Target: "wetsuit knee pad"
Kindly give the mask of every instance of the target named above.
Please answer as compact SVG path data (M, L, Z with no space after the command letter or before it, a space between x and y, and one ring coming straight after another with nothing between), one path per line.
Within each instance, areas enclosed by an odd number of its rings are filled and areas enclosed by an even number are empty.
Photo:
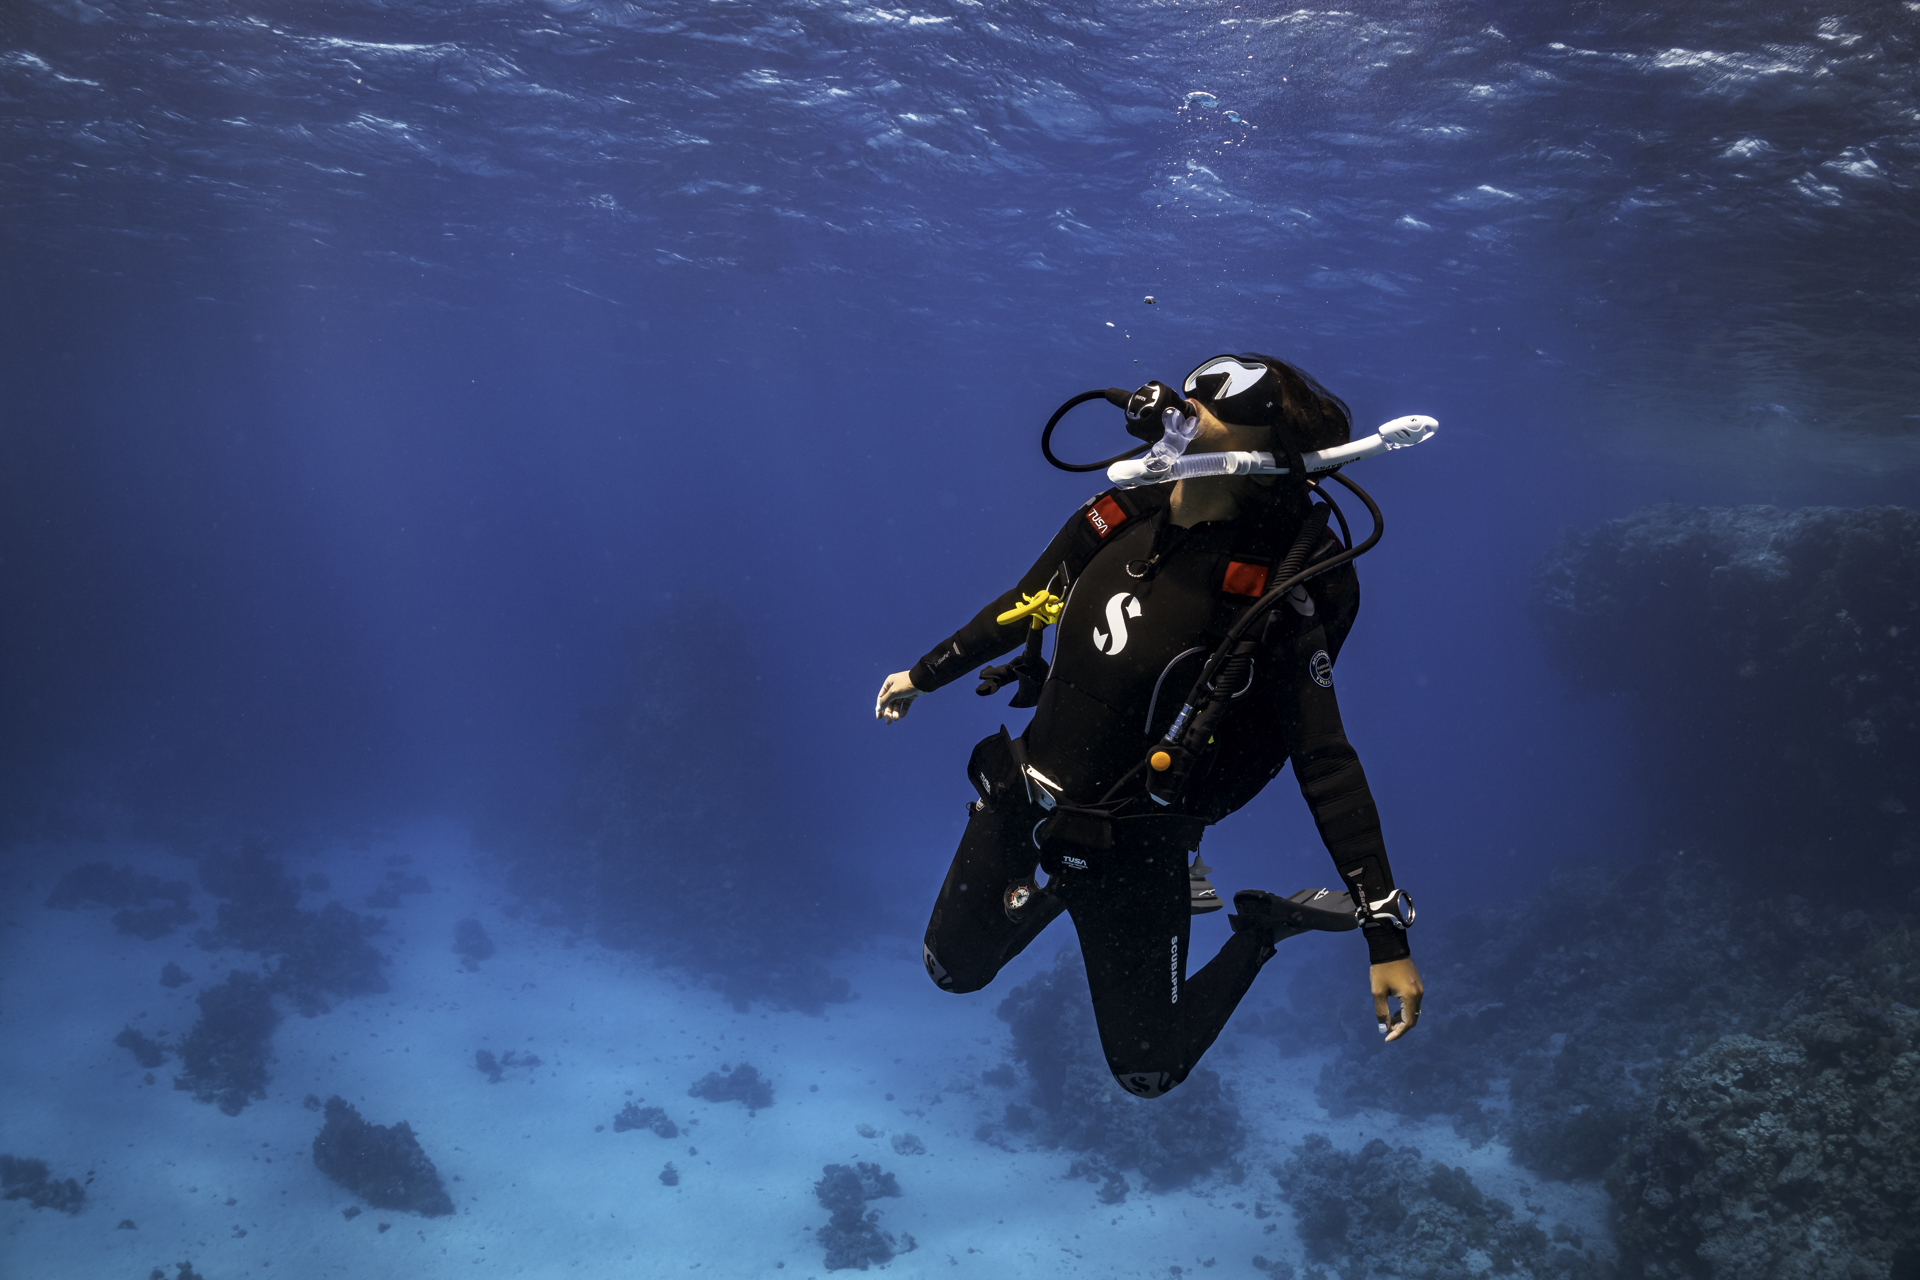
M992 975L976 980L971 980L948 969L937 957L929 945L923 941L923 962L929 977L941 990L958 994L970 993L981 990L990 983Z
M1115 1070L1114 1077L1121 1087L1134 1096L1144 1099L1158 1098L1169 1092L1182 1081L1172 1073L1163 1071L1123 1073Z

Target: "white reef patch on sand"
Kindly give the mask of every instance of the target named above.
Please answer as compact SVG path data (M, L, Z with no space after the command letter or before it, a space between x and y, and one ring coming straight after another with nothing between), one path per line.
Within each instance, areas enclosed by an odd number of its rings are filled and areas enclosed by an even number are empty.
M422 832L398 844L286 860L295 874L325 873L332 889L302 899L310 909L336 898L357 911L398 854L434 891L405 897L375 944L392 958L388 994L342 1000L318 1018L289 1011L276 1036L269 1094L233 1118L170 1087L177 1062L147 1074L113 1038L126 1023L176 1044L196 1018L195 993L258 956L199 950L187 931L150 943L116 933L105 910L55 911L41 905L58 874L85 860L127 861L164 877L193 879L193 864L147 847L13 851L0 942L0 1150L49 1160L56 1176L89 1179L87 1208L77 1217L0 1202L0 1274L20 1280L135 1277L186 1259L209 1280L350 1276L815 1277L826 1274L814 1232L828 1217L811 1190L826 1163L873 1162L897 1176L902 1196L871 1201L882 1229L917 1246L885 1266L893 1275L954 1277L1248 1275L1252 1256L1304 1261L1269 1168L1310 1130L1351 1149L1376 1136L1467 1168L1488 1192L1604 1239L1599 1190L1550 1186L1515 1169L1497 1144L1474 1151L1447 1128L1364 1114L1333 1123L1312 1099L1318 1057L1277 1058L1272 1042L1228 1032L1209 1061L1238 1093L1252 1136L1240 1185L1216 1182L1161 1196L1135 1191L1119 1206L1099 1202L1099 1185L1065 1177L1070 1152L997 1150L972 1136L1010 1097L980 1076L1006 1060L1009 1038L993 1009L1071 937L1063 927L977 996L944 996L925 980L914 939L882 939L839 962L859 997L820 1016L736 1010L714 990L505 912L507 899L453 834ZM340 1094L374 1124L409 1121L453 1196L456 1214L436 1219L367 1208L316 1170L310 1148L322 1118L303 1101ZM688 1096L695 1079L747 1062L773 1085L774 1104L758 1112ZM484 923L497 953L469 972L451 950L455 922L470 915ZM613 1116L627 1101L663 1108L681 1133L614 1132ZM478 1049L540 1058L538 1067L507 1066L495 1084L474 1065ZM171 992L157 982L164 962L177 960L196 980ZM217 904L196 894L204 926ZM670 1161L679 1185L659 1180Z

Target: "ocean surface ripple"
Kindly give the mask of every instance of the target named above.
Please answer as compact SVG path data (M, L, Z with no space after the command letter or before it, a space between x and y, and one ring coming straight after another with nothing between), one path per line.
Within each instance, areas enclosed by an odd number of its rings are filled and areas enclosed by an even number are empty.
M619 300L622 273L709 273L831 282L850 273L889 273L908 291L976 286L1011 313L1010 271L1023 292L1269 297L1322 335L1411 332L1440 318L1526 308L1540 316L1523 355L1598 369L1631 358L1652 400L1707 379L1719 412L1900 434L1920 428L1910 339L1920 298L1913 174L1920 147L1913 4L1649 7L1436 4L1262 14L1250 7L1077 3L1040 9L956 0L892 7L828 0L690 5L597 0L300 4L37 0L10 15L0 57L0 185L14 249L96 261L103 272L236 267L258 287L332 287L359 268L457 306L462 278L525 274Z

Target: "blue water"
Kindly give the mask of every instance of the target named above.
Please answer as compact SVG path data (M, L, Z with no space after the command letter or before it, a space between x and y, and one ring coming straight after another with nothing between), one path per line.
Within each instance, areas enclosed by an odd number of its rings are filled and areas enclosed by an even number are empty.
M1249 5L718 3L147 3L17 0L0 12L0 805L11 918L31 927L67 851L134 849L177 860L254 835L343 879L421 822L465 832L473 854L434 873L486 882L580 836L582 785L624 715L672 719L645 771L698 876L648 929L668 957L696 953L704 917L747 913L859 989L876 939L906 967L971 794L960 773L972 742L1018 715L955 684L888 729L871 722L872 693L1006 587L1094 485L1044 467L1037 428L1073 392L1177 376L1217 350L1270 350L1298 363L1350 403L1362 428L1411 412L1441 421L1432 443L1355 470L1387 512L1386 540L1361 564L1367 604L1342 661L1342 710L1380 800L1398 876L1433 921L1538 886L1557 866L1631 863L1651 839L1628 707L1568 694L1527 613L1528 572L1555 535L1655 503L1912 504L1920 455L1920 106L1912 6L1412 4L1284 13ZM1285 779L1209 840L1257 879L1324 880L1328 867ZM1112 453L1118 428L1096 406L1062 430L1073 455ZM101 1055L126 1017L100 1007Z

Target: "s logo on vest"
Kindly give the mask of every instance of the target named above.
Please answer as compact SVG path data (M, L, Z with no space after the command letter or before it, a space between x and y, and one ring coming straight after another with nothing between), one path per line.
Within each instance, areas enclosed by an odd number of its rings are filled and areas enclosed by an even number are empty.
M1331 688L1333 664L1327 650L1317 650L1309 660L1309 672L1313 680L1322 687Z
M1120 592L1110 598L1105 607L1105 614L1109 630L1104 632L1096 626L1092 632L1096 650L1108 656L1118 656L1128 643L1129 635L1126 623L1126 618L1139 618L1142 613L1142 606L1138 599L1130 593Z

